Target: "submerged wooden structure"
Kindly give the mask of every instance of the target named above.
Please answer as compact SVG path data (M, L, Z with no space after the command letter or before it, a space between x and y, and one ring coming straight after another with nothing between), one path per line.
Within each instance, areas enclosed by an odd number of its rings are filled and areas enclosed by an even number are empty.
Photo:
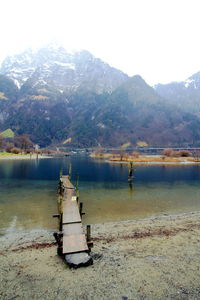
M59 223L59 232L55 232L54 235L58 245L57 253L62 256L70 267L78 268L77 267L90 265L93 263L92 258L90 254L91 248L93 245L91 241L90 232L90 225L87 225L87 230L85 235L82 223L82 216L83 214L82 209L83 205L79 201L77 194L76 195L77 189L71 184L69 176L62 176L61 175L59 185L58 210L58 214L53 217L58 217Z

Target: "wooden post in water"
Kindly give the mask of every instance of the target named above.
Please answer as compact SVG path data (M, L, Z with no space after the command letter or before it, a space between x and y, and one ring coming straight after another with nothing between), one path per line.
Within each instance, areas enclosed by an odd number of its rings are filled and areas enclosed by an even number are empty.
M61 182L61 177L62 179L63 171L61 167L60 171L59 176L60 174L60 181L58 182Z
M71 180L72 168L72 166L70 162L69 169L69 180Z
M83 204L84 203L80 202L79 211L81 216L82 216Z
M81 201L80 204L79 210L81 218L82 218L83 214L84 216L85 214L83 211L83 203Z
M79 176L77 173L76 180L76 191L77 203L79 200L79 190L78 186L79 180Z
M130 164L129 169L128 182L131 182L133 179L133 164L131 161Z

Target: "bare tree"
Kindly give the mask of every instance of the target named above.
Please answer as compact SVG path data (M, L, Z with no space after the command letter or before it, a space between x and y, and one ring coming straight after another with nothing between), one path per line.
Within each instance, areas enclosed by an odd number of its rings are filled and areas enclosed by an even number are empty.
M0 149L3 149L4 143L4 137L0 135Z
M31 140L30 140L28 135L26 134L22 135L17 137L15 142L16 146L20 148L22 151L26 151L29 148L33 146L33 144Z
M192 153L195 160L196 161L198 161L199 163L200 159L200 150L194 150L196 151L192 151L194 152Z

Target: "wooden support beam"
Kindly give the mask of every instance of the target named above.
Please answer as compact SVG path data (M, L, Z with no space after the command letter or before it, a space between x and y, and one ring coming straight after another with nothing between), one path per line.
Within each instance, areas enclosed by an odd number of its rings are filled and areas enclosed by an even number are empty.
M83 214L84 216L85 214L83 211L83 204L84 203L80 202L79 211L81 218Z
M93 242L91 240L91 225L87 225L86 229L87 233L86 231L86 237L87 243L89 250L89 254L91 251L92 246L93 248Z
M59 225L59 231L62 231L62 224L63 218L63 214L60 214Z
M63 222L62 225L76 224L81 224L81 221L74 221L70 222Z
M89 252L91 252L91 249L94 245L92 241L88 242L87 243L89 249Z
M87 242L91 241L91 225L87 225Z
M79 210L80 214L81 216L82 214L83 204L84 203L80 202Z
M60 218L60 214L55 214L51 216L54 218Z
M63 246L62 245L61 237L62 238L63 237L63 233L59 232L54 232L53 234L56 241L59 247Z

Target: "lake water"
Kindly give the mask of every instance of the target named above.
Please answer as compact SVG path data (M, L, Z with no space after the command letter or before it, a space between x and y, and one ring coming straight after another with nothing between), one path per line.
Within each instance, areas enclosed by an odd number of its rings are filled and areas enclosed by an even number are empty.
M112 164L96 160L83 156L71 156L73 157L43 159L39 160L12 160L0 161L0 233L3 234L13 231L27 230L32 229L57 229L57 220L51 217L57 212L57 190L60 171L62 168L63 174L67 174L71 163L72 169L72 182L75 184L77 173L79 176L79 183L80 199L84 204L84 210L86 214L83 218L83 223L95 223L130 219L135 218L143 218L157 215L181 213L195 211L200 211L200 165L187 165L175 166L169 165L163 166L157 165L135 166L133 183L131 187L127 182L128 174L128 168L126 164Z

